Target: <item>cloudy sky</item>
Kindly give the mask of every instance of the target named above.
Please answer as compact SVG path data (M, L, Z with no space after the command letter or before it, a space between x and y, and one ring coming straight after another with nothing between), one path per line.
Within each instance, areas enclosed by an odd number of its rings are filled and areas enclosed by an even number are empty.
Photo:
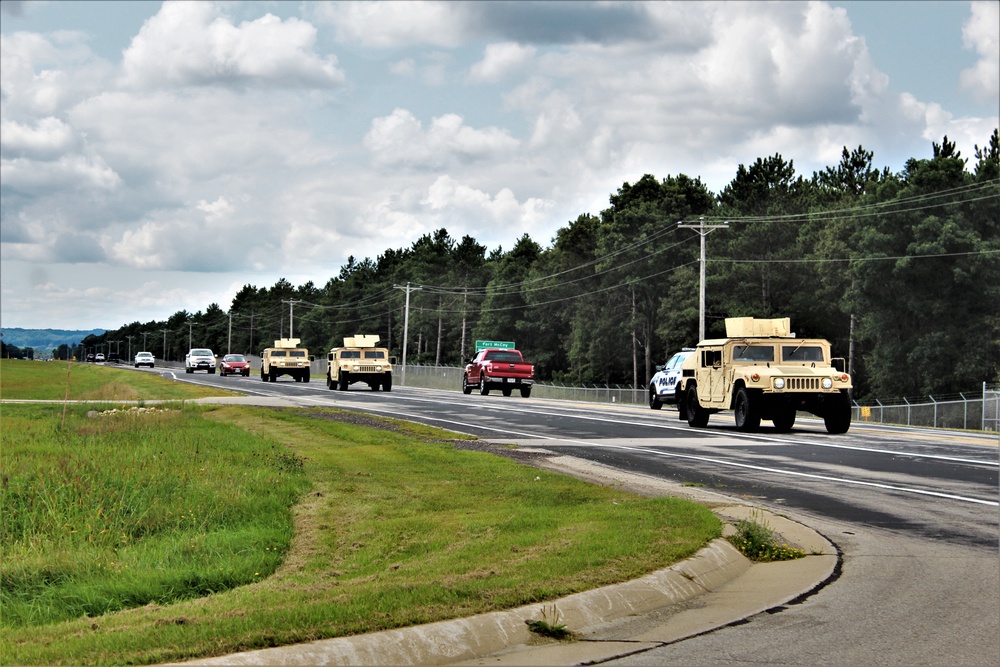
M737 166L779 152L805 176L838 162L843 146L873 149L876 164L898 171L908 157L930 157L932 143L947 134L969 158L998 125L1000 23L999 2L397 2L26 2L3 0L0 51L0 326L33 328L113 328L218 304L225 310L242 285L271 286L279 278L322 285L352 256L375 258L388 248L406 248L422 235L443 227L457 240L468 233L489 248L510 248L523 233L548 246L556 230L583 213L599 213L617 188L646 174L698 176L716 193L734 178Z

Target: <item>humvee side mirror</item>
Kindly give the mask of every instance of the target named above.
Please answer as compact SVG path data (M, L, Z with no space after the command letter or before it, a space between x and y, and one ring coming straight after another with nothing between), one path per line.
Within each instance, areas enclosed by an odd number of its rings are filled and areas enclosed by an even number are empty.
M831 366L836 370L841 373L846 373L846 360L843 358L831 358Z

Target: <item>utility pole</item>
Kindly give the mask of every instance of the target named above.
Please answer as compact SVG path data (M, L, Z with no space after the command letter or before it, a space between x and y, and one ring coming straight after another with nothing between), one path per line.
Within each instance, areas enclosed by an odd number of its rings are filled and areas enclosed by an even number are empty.
M407 358L408 324L408 318L410 294L411 291L418 291L422 289L421 287L411 287L411 283L407 282L406 286L394 285L394 288L405 290L406 297L405 299L403 344L402 353L402 364L401 383L404 387L406 383L405 379Z
M227 355L231 353L231 348L232 326L232 314L230 310L229 315L228 339L227 342Z
M165 328L161 330L163 333L163 361L166 362L167 360L166 336L168 329Z
M191 349L192 335L192 330L193 324L192 322L188 322L189 328L189 350Z
M700 236L700 280L699 303L699 342L705 339L705 311L706 289L706 236L716 229L728 229L728 221L718 224L706 224L704 216L701 216L697 224L680 221L677 223L679 228L688 228L695 229Z
M132 335L127 335L126 337L128 340L128 358L131 363L132 358L131 347L131 341L133 337Z
M147 332L142 332L143 340L142 352L147 350L146 344L146 340Z
M303 300L293 300L291 299L287 301L283 300L282 299L282 303L289 303L289 311L290 315L289 320L289 338L293 338L293 305L297 303L301 303Z

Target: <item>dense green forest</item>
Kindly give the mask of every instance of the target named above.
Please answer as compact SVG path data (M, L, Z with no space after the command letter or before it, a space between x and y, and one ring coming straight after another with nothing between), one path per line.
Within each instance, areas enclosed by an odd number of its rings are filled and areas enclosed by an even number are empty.
M136 322L83 341L85 347L129 339L134 352L142 346L159 357L182 360L189 340L217 351L257 353L290 330L320 356L351 334L377 334L400 356L408 296L408 363L456 366L464 362L478 339L513 340L537 366L540 379L573 383L644 384L668 354L698 341L700 234L691 224L715 227L706 236L706 337L722 336L724 317L790 317L796 335L829 338L837 356L849 357L858 396L911 396L969 391L1000 378L1000 139L996 130L970 161L945 137L930 159L910 159L900 174L875 166L871 151L844 148L840 163L808 177L796 174L793 162L777 154L739 167L733 181L715 195L696 177L647 175L610 195L609 206L598 214L583 213L560 229L547 247L526 235L490 252L469 235L456 240L444 228L420 238L407 248L389 249L373 260L352 258L321 286L311 281L297 287L283 279L268 288L246 284L226 310L215 302L199 313L176 312L165 321Z

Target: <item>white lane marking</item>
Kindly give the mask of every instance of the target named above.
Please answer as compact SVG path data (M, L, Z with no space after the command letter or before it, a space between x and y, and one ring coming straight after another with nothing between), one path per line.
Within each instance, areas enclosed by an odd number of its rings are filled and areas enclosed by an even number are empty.
M604 423L623 424L675 431L680 431L710 437L722 437L779 443L849 450L872 453L939 460L949 462L1000 467L1000 461L982 460L923 453L826 443L822 443L756 434L707 432L695 430L688 426L683 426L598 417L579 414L569 414L522 408L513 408L505 406L483 406L491 409L509 412L580 419ZM430 399L405 397L410 400L433 403L438 402Z
M554 417L572 418L605 423L622 424L674 431L680 431L707 437L721 437L807 446L855 451L888 455L938 460L951 463L960 463L993 467L1000 467L1000 460L983 460L924 453L827 443L816 442L756 434L747 434L735 432L718 433L695 430L688 426L684 426L598 417L581 414L552 412L536 409L494 405L484 405L480 403L471 402L463 405L499 411ZM407 401L440 404L440 400L430 398L403 396L397 394L394 398ZM313 389L298 384L290 385L304 390ZM263 395L278 397L283 395L270 393L266 394L259 392ZM311 400L306 397L294 397L299 400ZM366 405L362 409L376 410Z
M722 460L710 457L661 451L646 448L588 442L498 428L439 418L368 408L372 411L388 413L408 417L418 421L425 420L446 423L469 428L474 428L522 437L533 438L569 443L591 448L601 448L625 450L669 458L692 460L783 475L828 481L941 498L991 506L1000 506L1000 502L945 493L911 487L906 487L875 482L870 482L810 473L799 472Z

